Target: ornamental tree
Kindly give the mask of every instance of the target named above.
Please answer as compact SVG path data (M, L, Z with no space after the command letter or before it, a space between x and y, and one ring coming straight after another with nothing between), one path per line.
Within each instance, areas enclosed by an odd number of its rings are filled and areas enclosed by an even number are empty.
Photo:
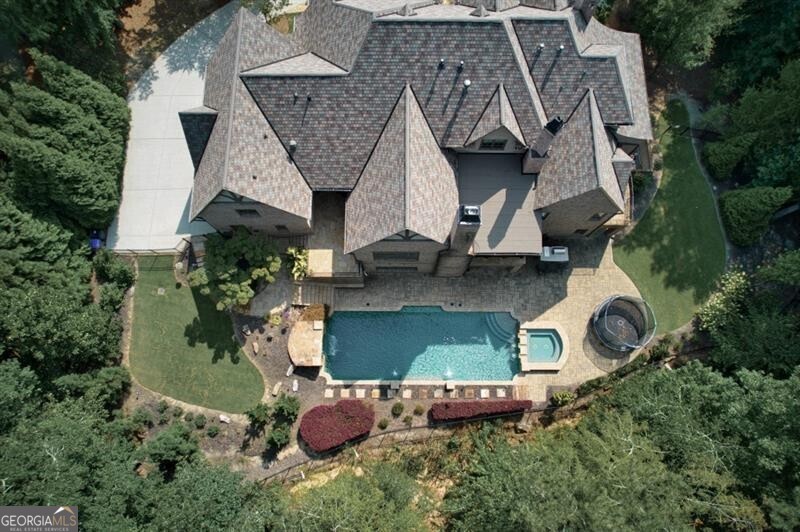
M280 269L281 263L280 255L272 242L261 234L250 234L245 228L237 228L231 236L210 235L206 243L206 254L204 266L190 273L188 277L190 286L199 288L202 294L210 296L220 311L246 307L254 297L259 284L264 283L270 284L275 281L274 275Z

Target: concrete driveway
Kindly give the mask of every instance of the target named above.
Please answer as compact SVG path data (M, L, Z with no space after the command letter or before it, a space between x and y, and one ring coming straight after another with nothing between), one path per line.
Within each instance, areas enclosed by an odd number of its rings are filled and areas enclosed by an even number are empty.
M238 2L232 2L200 22L174 42L141 77L127 97L132 114L120 209L108 232L107 246L118 251L165 250L175 248L185 237L214 231L208 224L188 221L189 202L194 171L177 112L202 105L205 68L238 7Z

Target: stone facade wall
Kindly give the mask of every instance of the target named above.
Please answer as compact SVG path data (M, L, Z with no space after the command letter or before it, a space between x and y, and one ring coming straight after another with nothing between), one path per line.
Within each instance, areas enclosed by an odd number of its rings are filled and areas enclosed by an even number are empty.
M401 268L416 267L419 273L433 273L439 258L439 252L447 248L446 246L433 241L388 241L384 240L362 248L354 252L354 256L362 263L367 273L379 275L384 272L378 271L377 267L386 268ZM418 262L374 260L374 252L419 252Z
M583 194L557 203L542 210L549 213L543 220L543 232L547 237L560 238L574 236L577 230L582 230L589 234L618 212L617 208L604 192L600 189L596 189ZM601 219L593 220L592 216L597 213L606 213Z
M235 226L244 226L254 231L262 232L270 235L283 236L307 234L311 232L311 225L310 220L285 212L263 204L252 202L242 203L232 202L212 203L201 212L200 217L220 232L228 232ZM254 210L258 212L258 216L244 216L238 213L237 210ZM285 226L287 230L277 229L279 225Z

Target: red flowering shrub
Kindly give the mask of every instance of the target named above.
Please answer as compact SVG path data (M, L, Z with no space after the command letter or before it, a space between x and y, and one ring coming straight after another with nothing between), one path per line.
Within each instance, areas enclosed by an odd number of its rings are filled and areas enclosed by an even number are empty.
M321 453L338 447L349 441L359 438L369 433L373 425L375 415L373 409L359 400L341 400L333 405L321 405L313 408L304 414L301 420L299 431L301 437L313 451Z
M520 412L532 408L532 401L528 400L504 400L486 401L482 400L480 401L446 401L433 404L430 410L431 419L435 422L440 422L462 420L482 416L487 416L508 413Z

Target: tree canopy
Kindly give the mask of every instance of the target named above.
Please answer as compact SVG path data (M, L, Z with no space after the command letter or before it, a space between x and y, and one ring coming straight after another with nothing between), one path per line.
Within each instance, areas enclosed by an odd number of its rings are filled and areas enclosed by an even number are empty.
M714 49L717 38L737 20L737 11L744 0L636 0L632 5L634 26L641 34L645 44L651 48L660 62L688 68L694 68L706 62Z

